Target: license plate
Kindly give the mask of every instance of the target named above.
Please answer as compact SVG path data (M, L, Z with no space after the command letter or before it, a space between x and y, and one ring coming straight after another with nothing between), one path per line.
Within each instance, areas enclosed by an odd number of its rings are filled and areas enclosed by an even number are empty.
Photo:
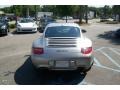
M69 67L69 62L67 61L56 61L56 62L55 66L58 67L62 67L60 68L65 67Z
M56 50L56 52L68 52L68 50Z

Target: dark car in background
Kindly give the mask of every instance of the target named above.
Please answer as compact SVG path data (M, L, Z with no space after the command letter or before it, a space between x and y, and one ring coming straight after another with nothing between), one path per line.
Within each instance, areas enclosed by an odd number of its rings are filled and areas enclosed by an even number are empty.
M120 29L117 29L115 33L115 36L118 38L120 38Z
M4 19L1 18L0 21L0 35L7 35L9 31L9 27L8 20Z
M40 31L43 32L45 28L48 24L56 22L55 19L51 18L41 18L40 21L41 27L40 25L41 29Z
M16 20L16 16L8 16L8 20L11 21Z
M16 16L12 13L7 13L6 16L9 21L11 21L16 20Z

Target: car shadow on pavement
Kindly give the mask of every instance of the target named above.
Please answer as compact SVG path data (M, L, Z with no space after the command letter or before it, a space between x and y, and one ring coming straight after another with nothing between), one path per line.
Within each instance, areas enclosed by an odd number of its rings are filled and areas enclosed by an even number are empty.
M15 73L14 77L16 84L25 85L74 85L78 84L83 81L84 77L85 79L86 74L81 74L80 72L76 71L51 71L47 70L45 71L41 71L37 72L33 67L31 62L30 57L29 57L22 66L17 69Z
M5 37L7 35L0 35L0 37Z
M111 41L109 42L116 45L120 45L120 38L116 37L115 35L115 31L106 31L108 32L104 32L103 34L100 34L96 37L101 38Z
M37 33L35 32L22 32L18 33L16 30L12 32L11 33L15 35L19 35L30 34Z

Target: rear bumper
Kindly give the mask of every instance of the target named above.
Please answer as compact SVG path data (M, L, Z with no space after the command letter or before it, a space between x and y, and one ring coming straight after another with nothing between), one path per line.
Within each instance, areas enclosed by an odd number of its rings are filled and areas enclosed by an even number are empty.
M33 65L37 68L47 68L51 70L76 70L78 68L86 68L86 69L90 67L91 67L91 66L93 63L93 56L86 57L72 58L67 59L69 58L63 58L52 60L54 59L48 59L42 58L35 56L31 56L31 58ZM63 64L62 66L57 66L57 64L59 61L62 62L67 62L68 66L65 65L67 64Z

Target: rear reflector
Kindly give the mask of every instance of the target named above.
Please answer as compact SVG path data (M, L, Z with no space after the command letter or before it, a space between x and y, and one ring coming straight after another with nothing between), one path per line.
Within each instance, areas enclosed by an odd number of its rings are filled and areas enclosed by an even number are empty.
M43 54L44 52L43 48L33 48L32 51L34 54Z
M92 52L92 47L87 47L85 48L81 48L81 52L84 54L88 54Z

